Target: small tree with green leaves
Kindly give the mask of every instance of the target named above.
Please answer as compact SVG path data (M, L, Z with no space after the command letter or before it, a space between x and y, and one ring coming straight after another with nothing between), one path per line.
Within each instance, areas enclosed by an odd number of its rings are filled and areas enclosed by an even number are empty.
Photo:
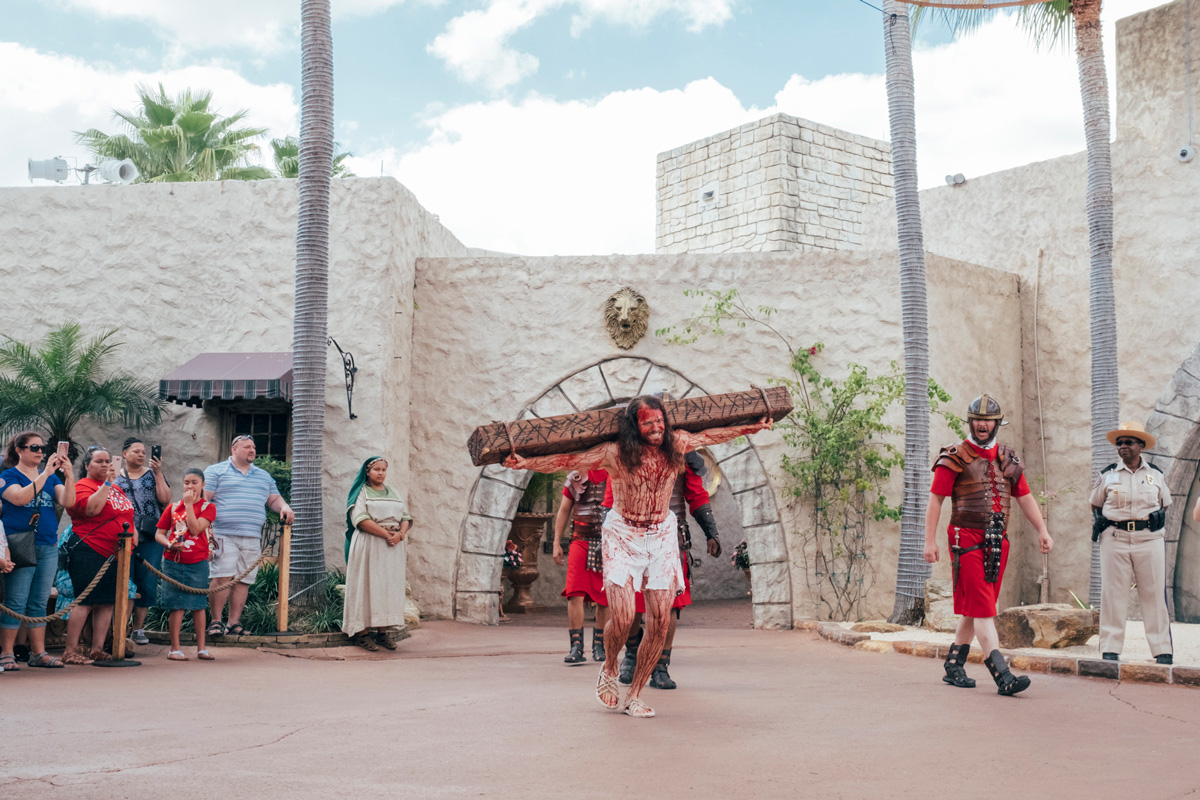
M775 308L747 304L735 288L724 292L687 290L689 296L705 298L702 310L684 323L682 334L667 327L656 332L675 344L689 344L706 334L723 335L726 324L741 328L753 325L768 330L788 349L787 373L770 381L788 388L795 405L794 412L775 426L788 448L781 459L783 493L801 503L791 505L797 517L807 516L806 523L796 524L810 597L820 616L837 620L862 618L864 600L874 584L876 572L871 556L868 534L870 521L900 520L902 506L889 502L884 490L894 468L904 466L903 454L893 443L903 432L888 421L890 410L904 402L906 381L903 371L893 361L885 375L872 375L863 365L848 364L848 374L840 380L823 375L816 363L825 347L821 341L798 349L774 324ZM958 432L962 421L939 408L951 398L932 378L928 383L929 404Z
M128 428L140 429L158 424L165 402L159 398L157 385L128 374L109 372L108 366L114 353L121 343L112 340L118 331L110 330L86 340L79 323L71 322L48 333L39 345L22 343L6 335L0 350L0 434L5 438L22 429L30 428L45 431L52 446L59 441L71 441L74 428L83 420L104 424L120 421ZM78 450L72 445L69 457L75 458Z

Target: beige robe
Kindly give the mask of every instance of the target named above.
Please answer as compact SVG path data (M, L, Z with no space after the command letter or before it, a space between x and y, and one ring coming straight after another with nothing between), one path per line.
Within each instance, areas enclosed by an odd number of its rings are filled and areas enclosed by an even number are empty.
M352 538L346 572L346 588L342 631L351 636L369 628L397 626L404 627L406 567L406 540L392 547L381 537L357 530ZM384 527L399 527L402 521L412 521L402 498L389 486L380 491L364 485L351 512L351 520L356 526L367 518Z

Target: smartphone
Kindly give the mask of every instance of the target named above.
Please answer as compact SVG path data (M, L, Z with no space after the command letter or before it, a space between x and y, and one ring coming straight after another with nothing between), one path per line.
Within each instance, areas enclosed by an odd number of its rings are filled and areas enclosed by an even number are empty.
M69 441L59 441L57 445L57 455L65 462L68 458L68 454L70 443Z
M161 446L157 445L153 445L151 448L151 459L157 459L161 460Z
M123 462L123 458L120 456L112 456L111 464L112 463L111 469L119 476L122 472L124 467Z

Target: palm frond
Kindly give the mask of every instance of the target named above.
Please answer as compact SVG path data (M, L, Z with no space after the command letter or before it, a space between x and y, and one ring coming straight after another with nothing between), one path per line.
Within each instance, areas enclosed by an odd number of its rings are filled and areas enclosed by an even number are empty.
M1057 47L1068 48L1073 45L1074 27L1070 0L1048 0L1048 2L1018 8L1014 12L1019 25L1029 36L1035 47L1040 50L1049 50ZM933 8L918 6L912 11L912 25L914 32L926 17L931 17L957 36L974 32L997 14L1014 13L1003 9L961 9ZM963 0L970 3L976 0Z

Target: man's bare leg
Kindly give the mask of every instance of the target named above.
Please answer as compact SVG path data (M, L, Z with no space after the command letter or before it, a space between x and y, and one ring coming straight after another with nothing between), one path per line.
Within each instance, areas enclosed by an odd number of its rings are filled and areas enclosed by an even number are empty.
M656 590L646 589L644 593L646 612L645 634L639 648L637 662L632 682L626 696L626 707L638 699L641 691L647 683L660 656L667 637L673 595L669 590Z
M228 624L230 628L239 623L241 614L247 602L250 585L244 582L239 582L232 587L229 602L229 611Z
M568 624L570 629L582 628L584 620L584 598L581 594L568 597ZM599 624L599 608L597 614L597 621Z
M606 586L606 593L609 601L607 621L605 627L606 658L600 672L597 688L597 696L601 703L609 708L616 708L619 704L619 688L616 680L618 671L617 656L627 635L635 613L635 594L632 587L632 581L628 581L626 585L619 587L609 582Z

